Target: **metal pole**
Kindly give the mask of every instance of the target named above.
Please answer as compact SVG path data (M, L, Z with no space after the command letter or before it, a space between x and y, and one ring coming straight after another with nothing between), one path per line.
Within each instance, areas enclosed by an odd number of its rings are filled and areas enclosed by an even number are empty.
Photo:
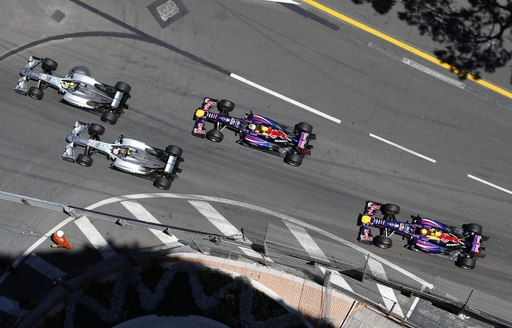
M361 278L361 282L364 282L366 275L366 269L367 269L370 258L370 254L368 254L367 257L365 264L365 267L364 265L363 270Z

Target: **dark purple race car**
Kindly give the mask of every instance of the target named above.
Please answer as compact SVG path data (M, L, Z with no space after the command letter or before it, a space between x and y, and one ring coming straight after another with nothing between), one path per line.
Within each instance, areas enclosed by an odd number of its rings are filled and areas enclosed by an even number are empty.
M396 233L408 240L406 247L413 250L446 256L455 261L456 266L466 269L475 269L476 259L485 257L483 243L488 237L482 235L482 226L473 223L463 224L461 228L446 225L434 219L411 216L412 222L398 222L395 217L400 211L399 205L391 204L383 204L367 200L364 212L359 215L358 222L360 226L358 241L362 243L373 244L381 248L390 248L392 244L391 236ZM372 237L371 227L376 227L380 229L379 235ZM383 214L382 218L375 217L379 212Z
M224 136L222 131L226 129L231 130L240 135L238 142L239 144L270 153L284 158L284 162L293 166L301 166L304 156L311 154L311 149L314 147L308 143L312 140L316 139L316 135L312 133L313 127L308 123L302 122L298 123L294 126L288 126L274 121L264 116L256 114L250 113L241 118L232 117L228 114L235 108L235 104L228 100L219 100L208 98L204 98L202 105L195 111L194 118L195 122L192 134L199 137L204 138L217 143L222 141ZM210 130L206 132L205 125L206 122L214 123L214 127ZM217 109L216 113L212 109Z

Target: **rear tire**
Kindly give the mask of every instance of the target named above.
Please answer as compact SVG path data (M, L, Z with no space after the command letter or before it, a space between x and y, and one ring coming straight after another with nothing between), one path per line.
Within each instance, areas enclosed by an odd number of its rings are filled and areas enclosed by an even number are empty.
M44 71L48 71L52 72L56 70L58 66L57 62L49 58L44 58L42 61L42 67Z
M388 203L389 204L385 204L380 207L380 210L383 215L395 215L399 214L400 210L400 208L399 206L394 204Z
M313 131L313 127L311 124L304 122L299 122L295 127L296 131L301 132L311 133Z
M131 90L131 86L129 84L122 82L117 82L115 86L116 91L120 91L121 92L126 93L128 94Z
M116 113L109 111L105 112L104 112L101 117L101 121L111 125L115 125L119 117Z
M206 133L206 138L211 141L217 143L218 143L222 142L223 138L224 137L222 132L218 130L214 129L211 130Z
M391 248L392 244L392 239L389 238L384 236L378 235L373 238L373 244L378 247L384 249L386 249Z
M31 86L28 91L27 95L32 98L37 100L41 100L43 98L44 94L42 90L36 87L32 86Z
M153 184L153 186L159 189L164 190L169 190L171 186L172 182L171 180L165 177L161 176L156 178Z
M91 136L95 135L100 136L104 134L105 130L106 129L102 126L98 124L93 123L89 125L88 130L88 131Z
M79 154L76 159L76 163L77 163L82 166L87 167L88 167L92 166L93 160L91 157L85 154Z
M471 233L481 235L483 230L482 225L470 223L468 224L463 225L464 232L469 233Z
M458 257L455 263L456 266L461 268L463 269L470 270L475 268L476 264L476 259L469 257Z
M230 112L234 110L235 104L229 100L223 99L217 103L217 107L220 112L221 110L221 112L225 110L225 111Z
M69 72L69 75L74 74L74 73L81 74L86 76L91 77L91 75L90 71L87 67L83 66L75 66L77 67L73 67Z
M172 145L170 145L166 147L165 152L170 155L172 155L176 157L181 157L181 156L183 152L182 148Z
M302 164L303 158L301 155L289 152L286 156L285 155L284 162L287 164L296 167L300 166Z

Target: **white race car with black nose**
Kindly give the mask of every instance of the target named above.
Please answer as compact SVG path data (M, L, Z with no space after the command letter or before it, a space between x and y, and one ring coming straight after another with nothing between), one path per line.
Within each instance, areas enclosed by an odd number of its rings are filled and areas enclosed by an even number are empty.
M92 110L102 114L101 120L109 124L115 124L122 113L128 108L127 101L130 97L131 86L123 82L117 82L114 87L100 82L91 77L89 71L86 67L80 66L72 68L66 76L60 77L53 74L58 65L55 61L49 58L42 59L31 55L26 65L20 71L20 78L15 89L17 93L25 95L37 100L41 100L44 95L43 90L49 87L56 89L60 95L62 95L64 101L72 105L88 110ZM30 80L38 82L35 86L29 86ZM41 72L35 70L41 64Z
M181 157L183 152L181 148L173 145L167 146L165 150L152 147L143 142L133 139L121 136L112 143L102 142L99 137L104 134L105 129L102 125L85 123L77 121L73 130L66 140L68 143L62 158L67 161L75 162L85 167L90 167L94 161L91 156L95 153L100 153L106 155L112 162L111 167L118 170L129 173L146 177L154 181L153 185L158 188L164 190L168 190L180 171L179 164L185 160ZM80 146L85 148L84 152L75 156L75 146ZM80 136L80 133L87 130L90 137L86 138Z

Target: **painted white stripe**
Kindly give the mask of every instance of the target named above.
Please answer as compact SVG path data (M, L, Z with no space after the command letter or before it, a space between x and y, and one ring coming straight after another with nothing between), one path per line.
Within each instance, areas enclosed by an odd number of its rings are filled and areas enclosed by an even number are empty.
M330 270L331 274L331 280L330 280L332 284L342 288L342 289L346 290L350 292L354 292L352 288L338 271L334 271ZM327 269L321 266L319 266L319 268L324 275L326 274Z
M201 213L205 217L224 235L234 237L238 236L242 236L241 232L235 227L221 214L211 205L209 203L201 201L189 201L189 203Z
M99 252L101 256L105 259L116 256L117 255L115 251L108 243L91 222L86 216L82 216L74 221L77 226L88 240L93 247Z
M360 252L365 255L370 254L373 259L375 259L399 272L429 289L433 289L433 284L430 283L395 264L377 255L370 252L366 249L340 237L335 234L323 230L315 226L278 212L256 205L224 198L192 194L158 193L148 193L144 194L136 194L126 195L105 199L89 206L87 209L92 210L99 207L125 200L157 198L156 197L178 199L195 200L209 202L216 202L241 207L276 217L303 227L316 232Z
M235 237L238 236L242 237L242 233L234 226L221 214L211 205L209 203L201 201L189 201L190 204L195 208L217 228L223 235ZM269 262L273 262L270 258L266 257L250 248L242 247L238 248L248 256L260 259L264 259ZM252 242L246 238L247 245L252 245Z
M461 89L465 89L466 85L464 83L433 70L414 61L403 56L402 61L402 62L422 72L440 80Z
M491 187L499 190L509 194L512 194L512 191L499 186L495 184L489 182L477 177L470 174L467 174L467 177L482 183L487 185Z
M267 93L283 100L303 109L325 118L338 124L341 124L341 120L308 106L292 99L262 86L233 73L229 74L233 78L238 80L251 86Z
M295 237L307 253L312 257L323 261L328 262L329 260L318 245L304 228L293 224L289 222L284 222L287 227Z
M403 319L404 315L400 305L399 304L395 294L395 292L392 288L376 283L377 286L387 309L389 310L394 309L391 311L395 313ZM376 276L384 280L388 280L384 268L382 264L371 257L370 257L368 262L368 266L374 276Z
M129 211L139 220L147 222L155 223L160 224L160 222L140 204L136 202L130 201L124 201L120 203ZM165 244L174 244L178 242L178 238L174 236L169 235L160 230L150 228L149 231L151 231L159 240Z
M419 298L418 297L414 297L414 299L413 303L410 308L405 318L408 319L412 313L416 306L419 300Z
M388 144L402 150L414 155L431 162L436 164L436 160L426 156L414 151L407 148L399 145L383 138L378 136L371 133L370 132L369 136Z
M20 309L19 306L18 302L9 298L0 295L0 311L4 312L16 317L21 317L28 313L28 311L26 310Z
M55 280L61 278L66 274L64 272L50 263L46 261L42 258L33 253L26 258L25 263L33 269L44 275L51 280Z

